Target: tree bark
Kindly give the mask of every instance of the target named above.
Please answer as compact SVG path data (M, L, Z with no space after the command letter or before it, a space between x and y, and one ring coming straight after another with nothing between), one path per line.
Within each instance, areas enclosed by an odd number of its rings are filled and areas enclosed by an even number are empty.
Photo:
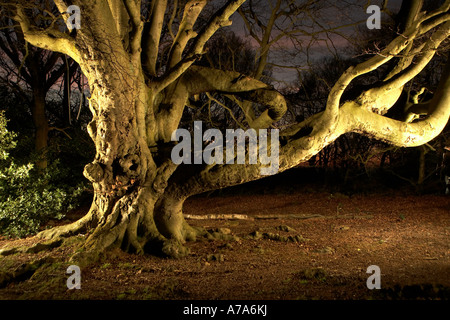
M41 171L46 169L48 165L47 157L46 154L48 146L48 136L49 128L48 121L47 117L45 113L45 99L46 93L39 87L35 87L33 90L32 111L33 121L35 128L35 150L38 155L38 160L36 166Z
M119 247L127 251L139 253L157 250L176 257L186 254L186 249L181 245L185 240L195 238L194 231L184 223L180 223L161 214L155 219L155 207L167 184L167 179L176 167L169 159L163 157L156 152L152 154L149 147L155 144L155 131L149 130L148 122L154 123L153 111L155 98L150 88L146 84L142 71L134 66L133 61L122 61L118 63L110 57L102 57L102 64L92 64L93 59L87 59L81 66L89 81L91 90L90 107L93 117L87 129L96 147L96 158L85 167L84 174L92 183L94 188L94 198L89 212L82 220L55 230L44 231L40 236L49 239L70 235L85 229L89 235L84 246L84 250L80 251L78 258L84 257L85 252L89 256L98 254L112 247ZM175 210L168 205L159 202L160 212L169 212ZM114 52L117 57L123 52ZM158 157L159 163L155 162L154 157Z

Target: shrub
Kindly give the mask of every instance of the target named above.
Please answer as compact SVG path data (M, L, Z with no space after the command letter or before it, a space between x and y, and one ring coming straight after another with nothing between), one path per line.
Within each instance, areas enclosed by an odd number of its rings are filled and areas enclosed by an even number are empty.
M83 191L83 185L72 186L60 184L62 171L57 161L53 162L45 172L38 172L32 163L28 163L21 165L17 164L7 152L15 147L15 134L7 130L4 114L0 112L0 234L10 237L23 237L37 233L42 224L51 219L60 219L64 217L66 212L75 206Z

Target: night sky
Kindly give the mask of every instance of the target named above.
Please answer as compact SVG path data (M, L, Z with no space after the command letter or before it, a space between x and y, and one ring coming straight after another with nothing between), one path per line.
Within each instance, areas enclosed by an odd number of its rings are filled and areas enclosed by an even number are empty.
M296 48L291 40L285 37L281 39L271 47L270 54L270 62L285 66L295 66L301 69L306 68L309 60L310 63L333 54L328 48L332 48L332 51L336 50L338 54L343 56L348 55L350 45L348 40L355 37L358 28L364 28L366 21L370 16L365 10L366 6L374 4L381 6L383 0L373 1L350 0L346 1L324 0L322 4L325 8L315 13L315 18L324 29L330 29L350 24L358 24L345 28L334 29L335 32L324 32L319 35L313 41L311 37L300 34L296 36L304 45L303 51ZM257 50L258 46L257 42L250 36L240 15L236 12L232 17L233 25L227 28L233 31L245 39ZM284 79L276 87L288 86L297 79L297 71L289 68L273 68L273 77L276 79ZM311 20L303 16L298 18L296 22L302 25L304 30L311 32L321 29L316 24L312 24ZM402 0L390 0L388 3L388 9L395 14L400 8ZM270 15L270 8L260 5L254 9L263 15L266 11ZM283 29L284 25L288 25L289 21L278 19L276 25L279 29ZM260 1L260 3L277 2L274 0ZM274 30L272 34L274 36L279 34L279 30ZM389 19L383 12L382 19ZM305 1L299 1L300 4Z

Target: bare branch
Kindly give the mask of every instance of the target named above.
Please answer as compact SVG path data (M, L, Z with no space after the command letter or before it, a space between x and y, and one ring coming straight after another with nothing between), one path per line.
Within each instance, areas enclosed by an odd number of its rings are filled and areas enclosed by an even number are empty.
M234 115L231 109L229 108L224 104L215 98L210 94L207 92L206 94L208 98L209 99L217 104L226 110L227 110L230 115L237 125L239 125L240 128L245 129L244 125L239 122Z
M259 37L254 31L254 29L252 25L246 16L241 8L239 8L239 13L243 19L244 22L247 28L247 30L249 30L250 35L259 43L257 44L261 44L262 40Z

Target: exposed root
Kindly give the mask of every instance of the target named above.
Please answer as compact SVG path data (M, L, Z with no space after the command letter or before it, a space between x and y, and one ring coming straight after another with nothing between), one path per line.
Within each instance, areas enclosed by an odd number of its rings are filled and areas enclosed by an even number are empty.
M119 199L97 195L88 213L80 219L67 225L55 227L51 229L40 232L36 237L44 240L30 247L17 247L0 250L0 255L8 255L16 253L34 253L55 248L61 245L65 238L69 239L82 232L86 235L83 243L78 243L78 247L73 246L74 253L68 260L79 265L86 265L96 262L105 253L113 249L119 248L127 252L138 254L150 253L173 258L180 258L189 254L190 250L184 244L189 241L195 241L199 238L205 238L211 240L238 240L235 236L221 230L207 230L203 228L190 226L184 218L181 210L182 202L170 201L163 201L160 206L156 206L156 200L148 190L142 188L140 191L127 194Z
M204 237L206 236L208 232L205 228L201 227L192 226L190 225L185 221L184 220L181 233L183 237L183 243L187 242L188 241L196 241L198 237Z
M44 264L53 262L53 259L49 257L45 257L35 261L21 265L15 270L11 272L4 272L0 271L0 288L4 287L10 283L15 282L19 282L24 281L32 277L35 272Z
M88 224L92 221L94 210L91 209L88 214L87 214L78 220L72 223L65 225L54 227L50 229L44 230L37 234L36 236L40 238L48 240L66 237L74 235L83 231L87 229Z
M203 236L205 237L209 240L219 240L234 241L238 241L239 237L232 235L230 230L225 228L218 228L220 229L211 230L207 230L207 233Z
M184 246L178 241L173 239L171 240L167 240L163 245L162 249L162 253L169 257L177 259L180 258L187 256L190 252L189 248L188 248Z
M266 239L275 241L286 242L293 242L302 243L308 241L308 239L304 238L300 235L290 236L283 236L278 234L267 232L262 233L257 231L255 231L250 234L250 238L253 239L257 240L262 239Z
M140 254L147 252L159 254L163 254L168 257L179 258L189 254L189 250L182 245L187 241L195 240L196 236L204 232L191 227L183 220L182 224L164 236L156 225L153 218L154 210L152 201L143 192L122 198L113 204L109 214L103 216L96 227L86 240L82 248L71 257L71 261L76 261L81 264L91 263L109 249L120 248L125 251Z
M62 239L58 238L57 239L53 239L50 241L37 243L31 246L18 246L9 248L5 248L0 250L0 256L5 256L18 253L37 253L46 250L52 249L58 247L62 244Z

